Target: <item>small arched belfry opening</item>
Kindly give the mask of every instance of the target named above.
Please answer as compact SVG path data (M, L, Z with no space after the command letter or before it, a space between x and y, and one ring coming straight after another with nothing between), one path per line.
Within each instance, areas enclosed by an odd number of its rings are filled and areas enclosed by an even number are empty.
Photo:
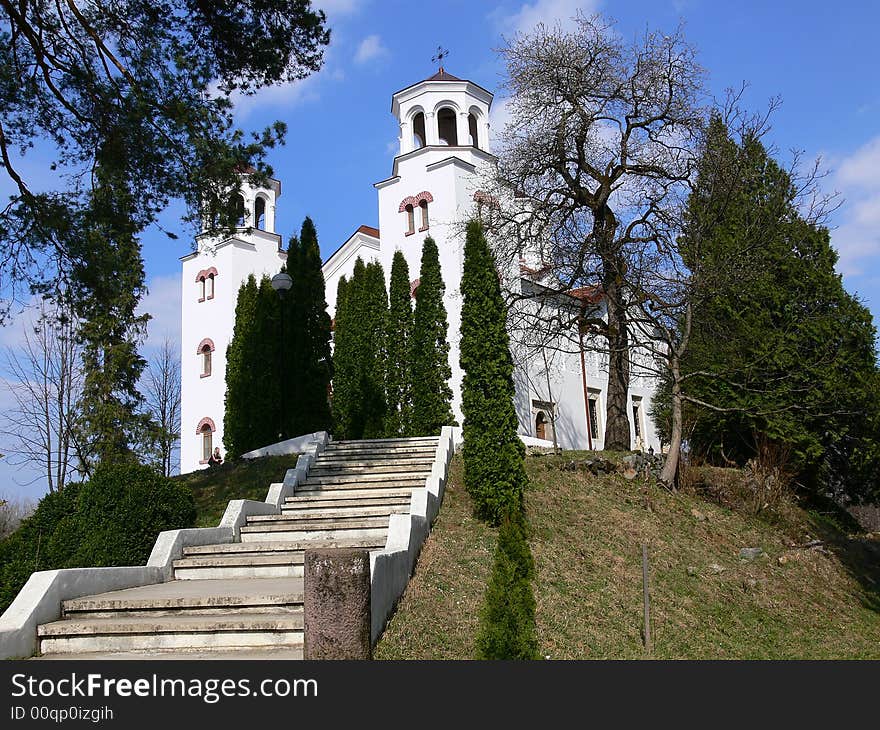
M468 118L469 144L474 147L479 148L479 139L477 119L474 113L472 112L468 114Z
M547 419L545 414L543 411L539 411L536 415L535 420L535 434L537 439L547 440Z
M211 456L213 449L213 434L216 430L215 424L211 418L205 417L199 423L197 427L197 434L201 441L201 458L200 463L207 463Z
M255 228L262 230L266 230L266 199L259 195L255 198L254 207L254 221Z
M242 227L245 225L246 215L245 202L243 196L237 192L233 197L232 201L235 221L237 227Z
M418 149L426 146L427 142L425 122L425 116L423 112L419 112L413 116L412 126L413 140L412 139L413 149Z
M448 107L443 107L438 111L437 116L439 142L441 145L458 146L456 123L456 115L454 110Z

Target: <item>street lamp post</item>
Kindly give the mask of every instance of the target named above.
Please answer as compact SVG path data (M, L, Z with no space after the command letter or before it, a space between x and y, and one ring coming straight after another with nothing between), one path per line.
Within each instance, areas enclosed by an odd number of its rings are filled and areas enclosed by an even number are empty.
M287 404L286 391L286 379L284 371L284 366L286 351L286 328L285 324L286 318L283 306L286 293L291 289L293 282L289 274L282 270L271 279L271 286L280 295L282 306L280 313L281 317L281 334L282 344L280 350L282 361L278 370L278 376L281 377L281 396L282 406L279 410L278 438L282 441L284 434L284 421L285 409Z

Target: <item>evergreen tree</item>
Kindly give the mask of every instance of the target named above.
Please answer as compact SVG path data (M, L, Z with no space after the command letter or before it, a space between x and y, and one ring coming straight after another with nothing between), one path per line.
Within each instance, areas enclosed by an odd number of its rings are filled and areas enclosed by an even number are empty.
M70 293L75 313L81 321L78 335L83 345L84 382L77 430L80 461L88 474L97 463L133 455L133 449L145 440L150 421L148 416L138 412L144 399L136 386L147 362L138 354L138 345L145 335L149 314L136 315L136 309L145 290L144 268L136 226L132 220L133 202L123 163L128 153L126 139L119 132L106 141L98 154L94 175L97 182L77 236L68 253L73 262Z
M802 481L824 489L838 481L841 473L876 475L876 438L865 430L877 415L875 330L869 311L843 288L828 230L804 219L797 208L797 192L789 174L777 164L757 138L749 137L738 143L731 139L721 119L712 119L704 166L728 170L732 178L719 185L717 172L703 168L689 203L689 220L681 251L689 267L710 282L709 294L694 311L689 347L682 365L686 400L714 405L715 409L692 404L689 415L694 424L692 446L718 460L733 459L741 463L756 453L760 440L787 446ZM853 482L839 488L853 495L877 490L877 485Z
M522 509L524 488L527 480L524 468L524 447L517 434L518 424L514 404L513 364L506 325L506 313L494 260L479 223L472 220L468 225L461 288L463 300L462 306L460 363L464 373L462 389L464 474L466 487L475 500L477 515L498 525L507 516L516 517Z
M361 438L382 438L385 434L385 420L387 412L387 398L385 389L387 356L385 327L388 315L388 300L383 269L379 262L369 262L364 273L364 285L358 290L359 296L357 315L360 324L362 347L360 360L361 382L360 386L363 427Z
M305 217L299 239L292 237L288 252L287 271L292 277L293 285L285 300L285 335L287 339L285 347L285 371L283 375L287 380L284 391L287 417L286 436L291 437L331 428L331 417L328 391L332 373L332 358L330 345L331 323L326 304L324 279L321 267L320 251L315 227L310 217Z
M227 349L226 360L226 385L224 427L224 444L227 454L227 459L235 458L248 451L249 435L255 426L253 419L254 414L250 406L254 384L250 376L248 360L248 354L253 347L253 329L258 292L257 281L251 274L239 289L235 313L233 336Z
M411 416L411 396L412 384L410 366L410 341L413 324L413 315L408 264L402 252L398 250L394 254L391 271L389 291L389 314L387 328L387 377L386 386L388 405L386 424L386 437L398 437L408 435Z
M264 276L260 279L254 313L250 347L245 354L247 376L250 380L251 399L250 403L252 427L244 452L269 445L285 438L283 418L288 405L282 403L283 354L282 323L282 305L280 295L273 289L269 276Z
M354 409L358 399L356 369L354 358L354 328L350 326L349 307L349 294L352 284L343 275L338 282L335 315L333 322L334 337L333 360L333 376L332 408L334 435L339 439L349 438L354 428ZM352 276L353 281L357 272L363 269L363 261L358 257Z
M510 518L505 518L499 531L493 567L480 616L480 623L476 640L477 658L488 660L532 660L538 657L538 646L535 621L535 601L531 583L534 572L534 562L525 534L525 520L520 516L515 515Z
M412 413L410 433L415 436L425 436L438 435L442 427L453 424L454 418L451 407L452 393L449 383L450 375L447 314L443 301L445 286L442 279L437 245L430 236L424 240L420 270L420 282L415 294L416 300L411 341L411 353Z

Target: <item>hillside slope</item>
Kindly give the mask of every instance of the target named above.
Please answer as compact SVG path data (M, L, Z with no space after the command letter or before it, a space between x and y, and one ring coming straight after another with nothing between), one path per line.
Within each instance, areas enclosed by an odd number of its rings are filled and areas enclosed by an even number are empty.
M578 454L527 458L531 484L526 498L536 570L537 629L542 655L555 659L643 658L641 543L650 545L653 657L691 659L732 658L880 658L880 545L862 536L849 536L827 516L804 510L792 501L776 512L756 517L737 505L737 471L713 469L703 474L704 488L675 494L612 474L599 476L561 468ZM462 485L460 457L456 457L443 507L423 551L415 575L375 652L378 659L472 659L479 609L490 570L496 532L471 518L471 502ZM752 560L740 558L740 549L761 547L763 554ZM798 547L818 538L823 544L812 548Z

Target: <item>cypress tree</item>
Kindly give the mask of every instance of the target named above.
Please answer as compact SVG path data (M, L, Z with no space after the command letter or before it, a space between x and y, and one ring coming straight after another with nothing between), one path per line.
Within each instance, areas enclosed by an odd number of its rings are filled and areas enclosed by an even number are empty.
M357 400L357 382L355 364L353 358L354 343L353 338L353 328L349 326L349 294L353 284L343 276L338 282L335 316L333 324L334 334L333 365L333 392L331 405L333 418L334 435L340 439L348 438L353 429L353 406ZM359 257L355 265L355 272L363 268L363 262Z
M320 251L315 226L310 218L306 217L302 225L300 237L290 239L287 268L292 277L293 285L285 300L285 361L286 367L283 375L287 380L283 390L286 401L286 436L291 437L331 428L331 418L328 390L332 374L332 358L330 345L331 323L326 304L324 279L321 267Z
M362 438L382 438L385 434L385 420L387 412L387 398L385 389L387 356L385 327L388 315L388 302L383 267L377 262L372 262L367 265L364 276L364 284L360 291L360 323L362 346L360 362L361 372L361 392L363 415L363 429Z
M513 516L504 520L499 531L493 566L480 615L480 624L476 639L477 658L489 660L531 660L537 658L538 652L535 619L535 601L531 583L534 571L534 561L525 535L525 520L520 516Z
M248 441L248 435L254 427L252 420L251 400L253 383L249 376L247 356L253 345L253 327L258 289L255 277L251 275L240 287L237 299L233 336L227 349L226 360L226 386L224 424L224 444L228 458L236 458L248 450L245 446Z
M410 340L413 323L410 282L408 265L402 252L398 250L394 255L391 271L389 291L389 312L387 328L387 375L386 386L388 406L386 424L386 437L407 436L411 417L411 403Z
M445 286L442 279L437 245L431 237L426 237L423 246L420 271L420 282L415 294L416 300L411 341L412 402L411 435L418 436L438 435L442 427L455 423L451 408L452 392L449 383L451 373L447 335L447 315L443 301Z
M478 222L472 221L468 224L461 289L463 298L461 328L460 363L464 373L462 392L465 485L475 501L477 515L498 525L505 517L518 514L522 508L524 487L527 479L524 468L524 447L517 434L517 420L514 403L513 363L510 351L505 309L494 259Z
M252 428L243 452L273 444L285 437L283 418L284 408L281 395L281 381L283 376L281 315L282 311L281 299L272 286L269 276L263 276L259 283L254 316L251 348L246 352L247 376L251 381L251 399L249 405L252 415Z

